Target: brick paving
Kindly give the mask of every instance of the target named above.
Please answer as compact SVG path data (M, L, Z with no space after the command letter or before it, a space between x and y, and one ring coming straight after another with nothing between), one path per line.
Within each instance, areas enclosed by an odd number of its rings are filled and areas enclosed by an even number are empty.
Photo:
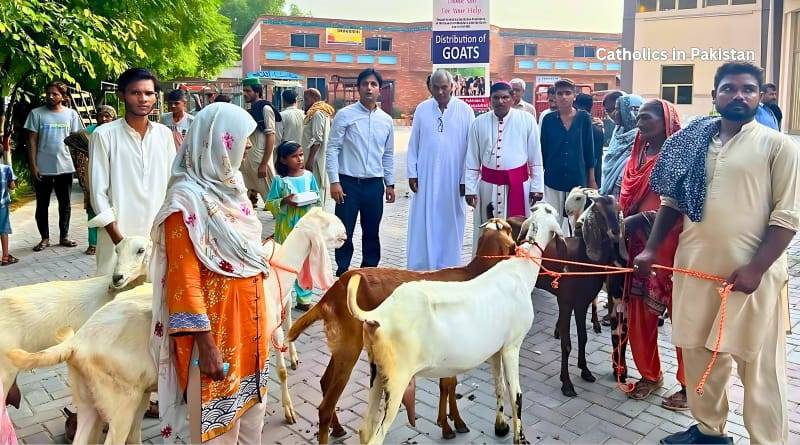
M587 360L598 381L594 384L582 381L576 366L577 348L573 349L570 372L579 397L568 398L561 395L559 377L560 343L551 336L558 315L553 295L537 290L533 295L535 321L521 352L521 380L524 393L523 422L528 440L539 443L655 443L665 435L682 430L693 423L689 415L660 408L661 397L679 388L675 378L676 365L674 349L669 343L670 322L662 328L659 344L665 373L665 385L646 401L631 401L617 389L611 375L609 330L606 326L601 334L589 333ZM73 209L70 235L80 242L77 248L51 247L40 253L30 251L39 239L34 220L34 203L27 204L12 214L11 251L21 262L0 270L0 289L50 280L84 278L94 272L94 258L83 254L86 244L85 216L77 183L73 190ZM329 355L320 324L316 324L299 339L297 346L301 362L298 371L290 371L290 389L298 415L298 424L288 426L284 421L275 374L270 389L268 414L263 432L263 443L289 444L314 442L317 429L317 405L321 399L319 380L326 366ZM64 365L20 374L18 382L24 395L20 410L9 409L19 437L25 443L64 443L63 407L72 405ZM501 440L493 435L495 401L491 372L486 364L459 378L459 409L472 431L448 443L511 443L510 436ZM382 226L383 266L405 267L405 241L409 191L405 179L405 149L409 129L397 129L397 203L386 206ZM796 238L789 249L791 314L794 334L788 337L788 349L790 443L800 443L800 281L800 238ZM417 395L417 426L410 427L401 411L385 442L412 444L443 443L440 430L435 424L438 399L438 383L429 379L419 379ZM356 431L367 406L368 370L363 355L338 405L340 420L349 433L342 441L347 444L359 443ZM737 443L748 443L742 412L743 388L734 374L730 394L729 431ZM160 443L159 429L153 420L145 420L142 437L149 443ZM462 257L467 261L471 247L471 224L469 220ZM265 233L272 233L272 218L262 211ZM51 230L56 230L56 204L51 204ZM360 244L357 240L353 265L359 264ZM629 356L631 378L638 377ZM573 322L573 344L577 341Z

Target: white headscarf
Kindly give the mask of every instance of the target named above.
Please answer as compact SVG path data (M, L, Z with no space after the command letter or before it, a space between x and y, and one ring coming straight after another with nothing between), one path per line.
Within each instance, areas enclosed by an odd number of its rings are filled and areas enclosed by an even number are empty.
M151 351L158 367L158 388L163 440L170 443L185 428L186 410L172 357L171 343L168 336L169 314L165 296L167 264L164 231L164 222L172 213L181 212L197 257L206 268L219 274L231 277L250 277L269 272L267 253L261 242L262 226L248 198L239 168L245 151L247 138L256 129L256 123L247 111L228 103L213 103L197 114L175 159L165 201L155 220L152 235L154 251L151 263L151 279L156 282L153 288L153 315Z

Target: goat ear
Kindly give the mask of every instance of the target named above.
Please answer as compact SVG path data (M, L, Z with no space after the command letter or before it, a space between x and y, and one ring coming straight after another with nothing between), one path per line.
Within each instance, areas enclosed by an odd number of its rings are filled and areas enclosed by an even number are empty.
M525 241L527 237L527 235L530 229L530 224L531 224L529 220L527 220L523 222L518 235L517 240L516 240L518 245L519 244Z
M581 236L583 239L586 246L586 253L588 258L595 262L600 262L603 258L603 235L596 220L597 216L595 211L589 211L585 216L581 229Z

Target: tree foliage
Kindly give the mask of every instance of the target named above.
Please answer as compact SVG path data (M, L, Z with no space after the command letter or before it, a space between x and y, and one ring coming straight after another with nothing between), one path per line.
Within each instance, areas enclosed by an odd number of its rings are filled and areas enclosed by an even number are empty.
M230 19L233 32L235 35L238 43L241 43L257 18L262 15L287 15L287 4L286 0L226 0L221 8L220 12ZM311 16L310 12L303 11L295 4L291 4L289 7L288 15L295 16Z
M98 14L86 7L73 7L63 2L51 0L0 0L0 95L8 95L20 81L35 78L49 79L58 78L73 82L82 77L96 77L101 66L103 71L117 72L123 69L129 57L142 57L146 55L137 41L137 35L145 26L138 20L123 20Z

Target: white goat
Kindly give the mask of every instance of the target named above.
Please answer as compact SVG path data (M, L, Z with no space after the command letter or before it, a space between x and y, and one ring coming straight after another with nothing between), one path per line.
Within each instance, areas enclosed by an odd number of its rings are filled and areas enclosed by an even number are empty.
M19 349L7 353L11 361L21 368L26 369L49 366L65 361L69 364L72 393L78 410L78 426L73 444L97 443L103 420L110 425L105 444L132 443L141 443L141 418L148 405L150 392L155 390L157 383L157 369L150 352L150 328L152 316L152 287L141 286L133 290L120 295L101 309L72 337L62 332L67 339L62 343L38 353L29 353ZM310 253L312 275L315 282L322 285L333 281L327 246L340 247L346 239L346 231L340 220L331 214L315 209L303 217L281 246L277 248L271 260L272 272L264 284L269 316L268 327L277 337L278 344L282 343L283 331L279 329L281 302L274 296L289 290ZM282 355L278 362L286 418L294 420L294 411L288 391L285 366Z
M491 358L495 377L497 410L495 433L503 436L510 430L503 414L503 371L509 386L515 443L524 441L520 419L522 396L518 372L520 347L534 319L531 296L538 274L542 250L556 234L561 234L554 207L543 203L534 206L532 214L526 222L526 242L520 249L522 256L500 262L482 275L465 282L446 282L420 281L402 284L382 304L372 311L360 310L356 299L360 276L355 274L348 284L348 304L354 317L364 322L364 338L370 361L372 376L368 412L360 430L361 443L378 444L382 442L398 411L404 391L414 376L441 378L465 373ZM385 392L386 402L383 412L378 412Z
M14 382L19 369L6 358L6 353L12 349L39 350L55 345L58 341L55 334L61 328L79 329L92 314L122 291L141 283L145 278L151 250L151 241L143 237L126 237L116 246L117 262L113 274L80 280L46 282L12 288L0 291L0 361L0 376L4 390L4 401Z

